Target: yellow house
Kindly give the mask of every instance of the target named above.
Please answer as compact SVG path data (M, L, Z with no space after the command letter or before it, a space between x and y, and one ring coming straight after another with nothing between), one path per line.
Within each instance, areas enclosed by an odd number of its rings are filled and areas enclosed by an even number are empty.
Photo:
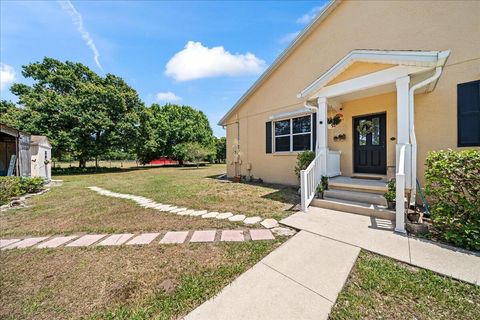
M227 140L227 175L261 178L267 182L301 186L302 209L306 211L311 204L329 208L396 218L396 230L404 233L404 212L405 194L413 204L417 191L417 179L423 183L425 157L432 150L480 147L480 1L331 1L226 114L218 124L226 128ZM386 180L396 177L396 213L383 209ZM310 166L302 172L300 181L294 173L297 154L306 150L315 151L316 157ZM315 191L322 176L329 176L330 189L323 200L314 199Z

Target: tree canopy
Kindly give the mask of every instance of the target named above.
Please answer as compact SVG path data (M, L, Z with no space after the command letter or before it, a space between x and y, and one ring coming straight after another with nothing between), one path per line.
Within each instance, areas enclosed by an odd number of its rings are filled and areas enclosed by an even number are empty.
M154 104L146 110L147 115L141 125L141 131L146 132L142 139L141 161L147 162L159 156L168 156L174 158L178 158L178 153L175 153L174 146L186 143L196 143L206 149L210 150L210 154L214 154L215 144L212 130L208 120L204 113L189 106L169 104L162 106Z
M77 159L81 167L85 165L87 160L97 159L130 158L134 157L144 163L161 156L167 156L180 160L198 161L204 159L213 160L218 150L221 157L225 158L225 137L218 140L214 137L208 119L204 113L190 106L169 104L162 106L154 103L150 108L146 108L136 92L121 78L112 74L100 76L81 63L65 62L46 57L42 61L31 63L22 67L23 76L32 80L32 85L16 83L12 85L11 90L19 98L18 105L5 101L0 101L0 121L31 134L46 135L52 144L52 154L55 160Z
M101 77L84 65L68 61L63 62L50 58L45 58L40 62L36 62L23 66L22 75L27 78L31 78L34 82L31 86L24 84L13 84L10 90L19 97L19 103L25 107L19 111L19 128L33 134L40 134L48 136L53 148L53 156L60 160L64 154L71 154L80 161L80 166L84 165L85 161L116 150L121 150L125 151L133 148L138 137L140 124L140 114L144 106L136 91L127 85L121 78L111 74Z

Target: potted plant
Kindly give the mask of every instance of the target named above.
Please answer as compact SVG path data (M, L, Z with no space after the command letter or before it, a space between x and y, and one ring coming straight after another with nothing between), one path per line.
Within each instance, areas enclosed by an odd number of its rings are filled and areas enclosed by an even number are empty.
M316 193L316 197L320 199L323 199L324 197L324 191L325 189L321 182L317 188Z
M328 178L327 176L323 176L322 175L321 180L320 186L321 184L324 188L324 190L328 190Z
M340 124L341 123L343 119L343 115L339 113L337 113L332 117L328 117L327 119L327 123L329 128L333 128Z
M338 140L345 140L346 138L346 134L342 133L338 135Z
M396 184L395 179L392 179L388 182L387 187L387 191L384 195L385 198L387 202L387 205L388 209L393 210L397 209L396 208Z

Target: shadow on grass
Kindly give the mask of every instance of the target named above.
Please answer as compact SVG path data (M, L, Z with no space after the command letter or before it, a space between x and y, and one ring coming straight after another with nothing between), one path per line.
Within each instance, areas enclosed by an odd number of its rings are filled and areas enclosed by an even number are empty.
M164 168L181 167L177 165L150 165L148 166L143 166L123 168L115 167L112 168L108 167L100 167L96 168L94 167L80 168L76 167L62 168L52 168L52 175L59 176L73 175L94 174L120 173L126 172L148 170L153 169Z

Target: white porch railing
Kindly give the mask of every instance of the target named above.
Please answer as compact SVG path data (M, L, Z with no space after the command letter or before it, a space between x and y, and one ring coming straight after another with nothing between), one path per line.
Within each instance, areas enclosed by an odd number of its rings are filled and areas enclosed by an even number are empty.
M317 186L319 185L321 178L321 168L320 164L321 154L319 153L306 169L300 171L301 193L301 208L303 212L307 212L309 205L313 199L315 195Z
M405 228L405 186L406 188L405 179L405 161L406 145L404 144L399 146L399 153L396 176L396 224L395 231L402 233L406 233Z

